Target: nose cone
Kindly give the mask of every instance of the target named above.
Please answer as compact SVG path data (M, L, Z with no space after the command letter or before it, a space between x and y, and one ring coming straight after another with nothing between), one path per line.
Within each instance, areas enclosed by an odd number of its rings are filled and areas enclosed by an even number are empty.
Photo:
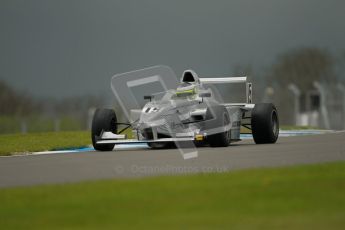
M167 101L163 103L149 103L143 108L140 119L139 124L142 126L157 126L162 125L166 123L170 116L176 112L176 105L171 101Z
M140 123L146 123L151 122L155 120L159 117L161 116L162 112L166 111L165 110L164 107L163 107L158 104L153 103L149 103L143 108L140 119Z

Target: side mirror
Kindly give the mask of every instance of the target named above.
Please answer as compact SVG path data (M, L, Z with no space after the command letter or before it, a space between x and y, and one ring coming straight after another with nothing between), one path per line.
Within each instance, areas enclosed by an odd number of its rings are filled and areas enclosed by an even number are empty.
M200 92L199 97L205 98L203 97L211 97L211 93L210 92L206 92L205 93L201 93Z
M148 100L151 101L152 100L152 96L146 95L144 96L144 100Z

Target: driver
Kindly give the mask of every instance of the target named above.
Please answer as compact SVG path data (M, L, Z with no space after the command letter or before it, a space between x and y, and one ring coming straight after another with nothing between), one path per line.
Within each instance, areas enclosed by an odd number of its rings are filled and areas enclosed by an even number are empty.
M177 88L176 92L176 96L179 97L184 97L195 96L197 93L197 88L195 84L187 83L183 83Z
M198 77L196 73L192 70L188 70L184 71L181 78L181 82L179 86L177 87L176 94L177 97L193 97L193 98L197 95L198 91L198 87L200 84L199 78Z

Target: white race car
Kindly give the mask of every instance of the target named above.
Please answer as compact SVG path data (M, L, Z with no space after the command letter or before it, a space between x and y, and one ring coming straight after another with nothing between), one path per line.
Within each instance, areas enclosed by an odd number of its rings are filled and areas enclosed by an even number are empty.
M240 128L243 126L251 130L255 143L259 144L276 142L279 134L279 128L278 113L276 107L270 103L266 103L252 104L252 84L247 82L247 77L199 78L195 72L191 70L186 70L183 74L179 86L175 89L171 89L158 95L154 95L144 96L145 99L149 100L141 110L130 111L134 122L128 123L118 123L115 111L110 109L97 109L94 115L92 125L92 142L95 149L101 151L108 151L113 150L115 144L128 143L146 143L153 148L166 148L180 142L192 142L197 145L209 145L213 147L227 147L231 142L240 141ZM211 88L206 86L210 84L227 84L230 83L242 83L246 84L246 103L222 103L217 100ZM123 133L128 128L132 129L134 138L130 139ZM121 125L126 125L126 127L120 130L117 128Z

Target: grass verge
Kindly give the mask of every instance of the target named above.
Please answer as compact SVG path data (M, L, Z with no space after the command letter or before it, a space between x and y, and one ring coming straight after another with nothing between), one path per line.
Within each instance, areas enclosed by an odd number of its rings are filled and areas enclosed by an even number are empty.
M59 149L66 148L64 149L71 148L88 146L91 142L90 133L86 131L72 131L70 132L54 132L40 133L20 134L0 135L0 155L10 155L14 153L20 153L40 151Z
M68 149L81 147L85 147L91 144L90 132L86 131L67 131L65 132L52 132L40 133L18 134L14 134L0 135L0 156L8 155L12 155L14 153L23 153L41 151L63 149ZM312 127L296 126L284 126L281 128L285 130L298 129L312 129ZM241 133L252 133L248 128L241 127ZM132 135L131 129L129 129L124 132L130 139Z
M345 162L272 169L258 169L216 174L204 174L184 176L176 176L126 180L112 180L61 185L38 186L25 188L0 189L0 224L3 229L115 229L153 229L278 229L342 229L345 225Z

